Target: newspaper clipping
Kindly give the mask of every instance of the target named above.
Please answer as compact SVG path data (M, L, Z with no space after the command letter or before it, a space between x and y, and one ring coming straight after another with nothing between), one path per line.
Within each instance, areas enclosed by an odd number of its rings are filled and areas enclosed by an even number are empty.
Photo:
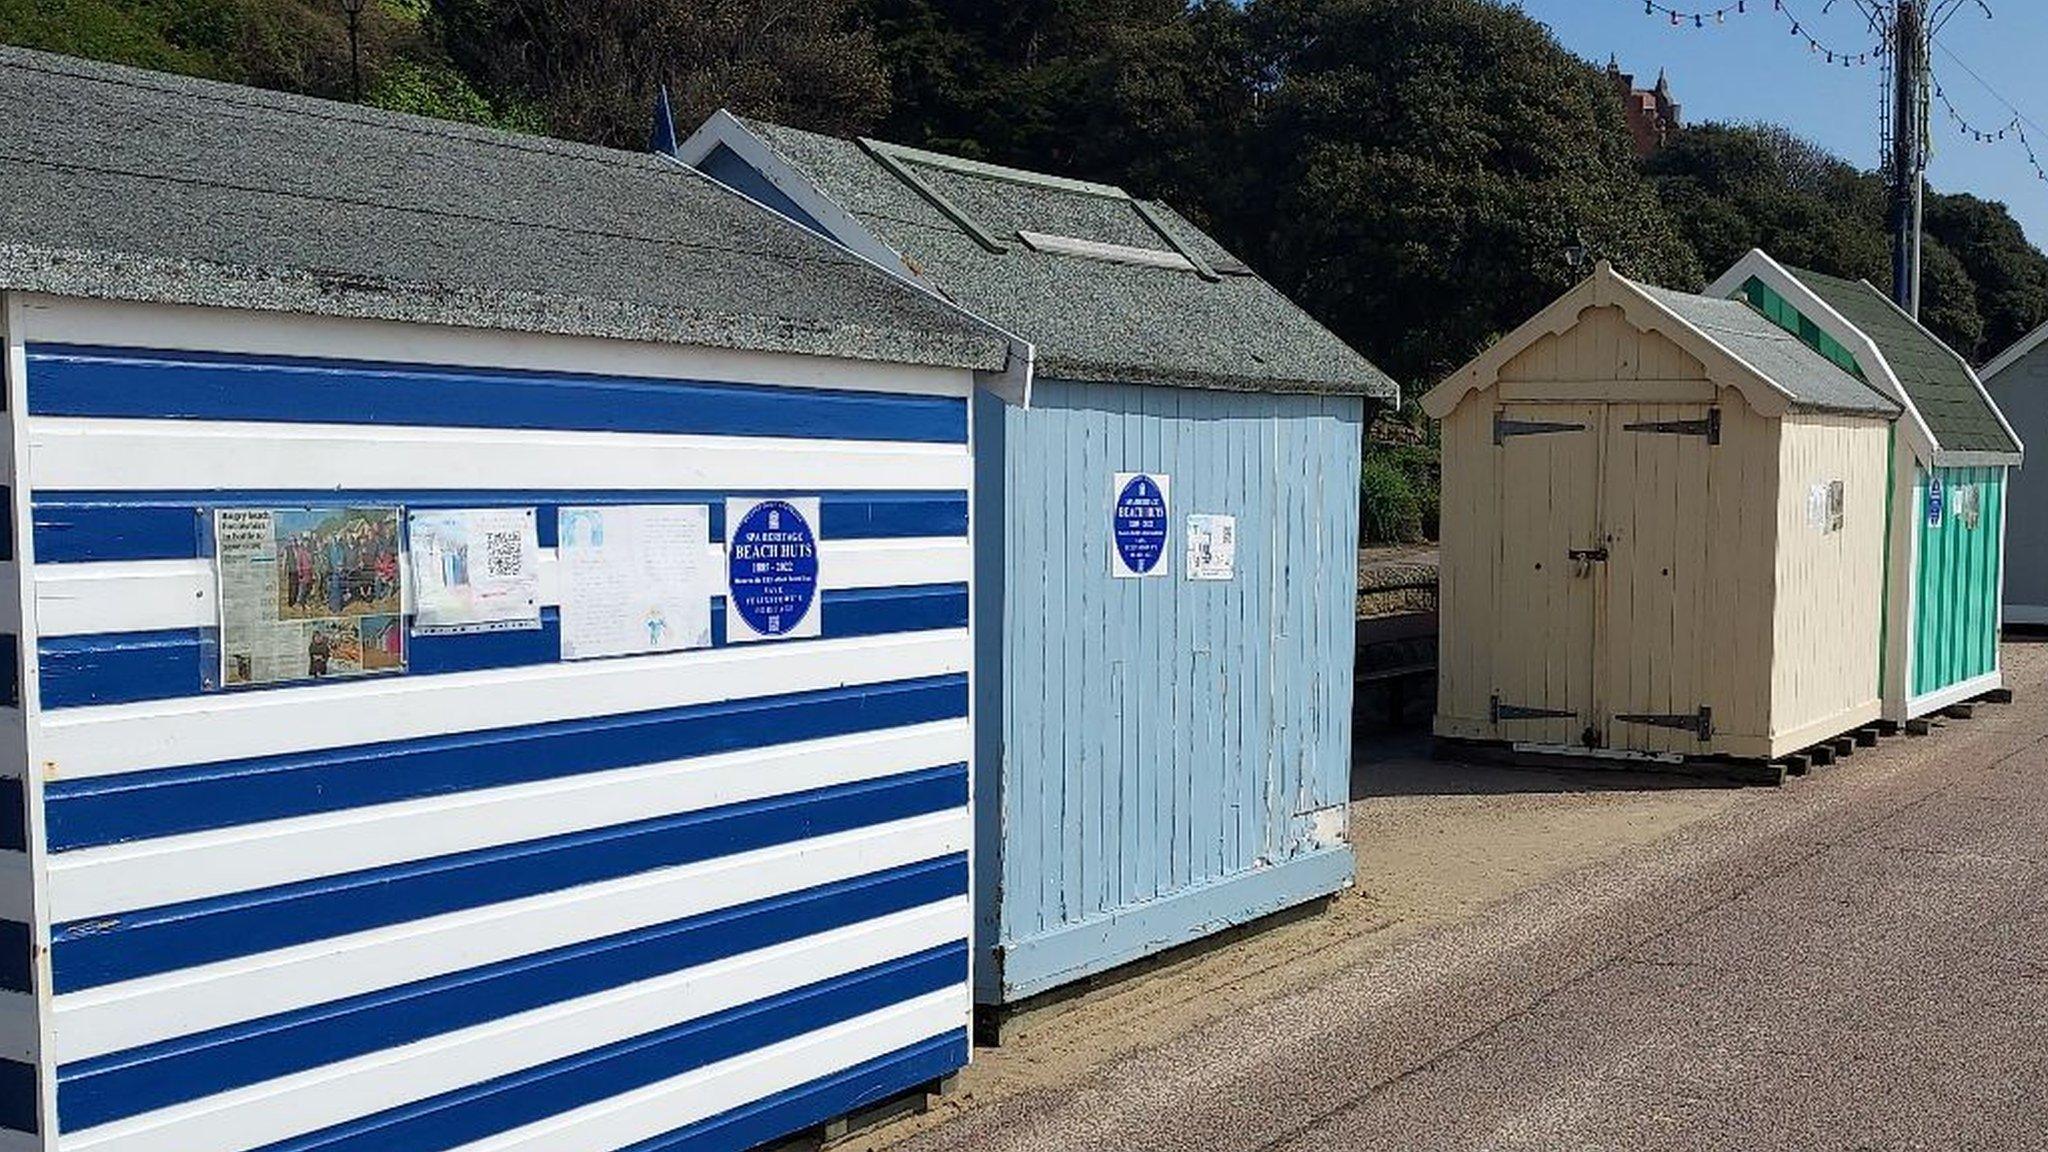
M220 619L221 685L232 687L346 677L404 670L405 659L399 555L400 537L398 507L329 507L277 509L220 509L214 515Z

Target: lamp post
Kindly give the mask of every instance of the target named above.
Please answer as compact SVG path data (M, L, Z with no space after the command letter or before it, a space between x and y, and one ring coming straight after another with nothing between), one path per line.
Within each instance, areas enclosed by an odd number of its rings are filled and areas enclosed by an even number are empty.
M343 10L347 14L350 51L352 99L359 104L362 99L361 76L359 50L359 22L367 0L340 0Z

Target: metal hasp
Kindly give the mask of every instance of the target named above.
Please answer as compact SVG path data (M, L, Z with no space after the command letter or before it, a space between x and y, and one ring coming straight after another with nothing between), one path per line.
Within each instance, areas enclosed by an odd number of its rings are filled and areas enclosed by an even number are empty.
M1497 410L1494 415L1493 440L1495 445L1500 445L1510 436L1530 435L1587 430L1588 424L1577 423L1506 420Z
M1711 741L1713 732L1711 707L1702 706L1694 714L1616 714L1615 721L1656 727L1694 731L1701 742Z
M1709 409L1706 418L1694 420L1641 422L1624 424L1622 430L1632 432L1701 436L1705 437L1709 445L1720 444L1721 410L1717 407Z
M1609 560L1609 553L1607 548L1603 546L1598 548L1580 549L1567 549L1567 558L1576 562L1588 564L1596 562L1605 562Z
M1489 708L1490 721L1495 724L1508 720L1571 718L1576 716L1575 711L1518 706L1503 703L1497 693L1491 697Z

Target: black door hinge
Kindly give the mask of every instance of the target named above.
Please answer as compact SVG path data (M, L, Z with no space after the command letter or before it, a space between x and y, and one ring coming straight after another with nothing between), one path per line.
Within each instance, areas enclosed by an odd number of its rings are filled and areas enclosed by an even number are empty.
M1694 420L1637 422L1624 424L1623 430L1633 432L1703 436L1711 446L1720 444L1721 410L1717 407L1709 409L1706 418Z
M1589 426L1582 423L1507 420L1497 410L1494 414L1493 437L1495 445L1501 445L1509 436L1518 436L1565 432L1586 431Z
M1619 714L1614 717L1615 721L1648 726L1693 731L1701 742L1711 741L1713 731L1711 708L1702 706L1695 713L1683 714Z
M1529 707L1502 703L1500 696L1495 693L1490 699L1489 714L1490 722L1495 724L1508 720L1571 718L1577 715L1575 711Z

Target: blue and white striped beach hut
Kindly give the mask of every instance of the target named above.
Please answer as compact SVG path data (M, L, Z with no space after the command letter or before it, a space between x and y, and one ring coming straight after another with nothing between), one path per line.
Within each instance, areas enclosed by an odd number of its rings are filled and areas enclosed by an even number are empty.
M0 626L16 649L0 718L0 1150L168 1152L746 1148L944 1076L967 1060L969 1017L970 398L976 387L1020 387L1007 338L666 160L0 49L0 273L8 513ZM229 580L225 509L531 510L536 627L444 633L388 617L284 651L306 674L267 677L222 655L251 600ZM724 569L731 508L759 496L814 510L801 627L706 596L708 646L565 662L563 508L691 507L706 517L647 578ZM293 579L274 612L394 595L369 515L364 585ZM576 573L580 597L618 588Z
M1399 399L1395 383L1172 208L1109 185L1008 168L871 140L847 141L718 113L680 147L682 160L1028 342L1035 358L1028 405L985 392L976 402L977 740L977 1000L1004 1006L1349 886L1355 865L1347 834L1360 452L1369 412Z

